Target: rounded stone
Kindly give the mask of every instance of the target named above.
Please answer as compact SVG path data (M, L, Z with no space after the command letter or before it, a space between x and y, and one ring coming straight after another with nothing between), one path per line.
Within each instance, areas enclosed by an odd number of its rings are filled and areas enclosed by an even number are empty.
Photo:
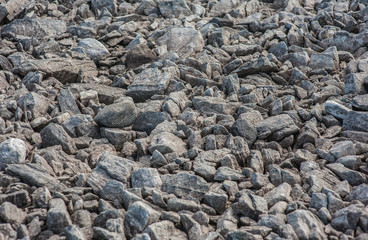
M137 110L133 101L129 100L124 100L107 106L101 110L100 111L95 118L96 123L103 126L107 127L118 128L122 128L131 125L135 120L137 116Z

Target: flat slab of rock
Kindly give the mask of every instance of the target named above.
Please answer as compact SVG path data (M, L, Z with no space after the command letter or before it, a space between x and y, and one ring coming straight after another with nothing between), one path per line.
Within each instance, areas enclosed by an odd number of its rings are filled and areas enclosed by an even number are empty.
M57 179L51 176L43 167L38 164L28 163L30 164L11 164L6 168L6 172L17 176L23 180L26 183L32 186L41 187L45 186L49 188L51 191L55 191L64 189L65 187L64 185L60 183Z
M42 141L42 145L45 147L53 146L57 145L61 145L64 151L69 154L74 154L77 150L76 146L73 139L72 139L64 129L63 127L59 125L54 123L49 123L40 133Z
M172 51L176 53L180 58L185 58L193 54L202 50L204 46L204 41L200 32L191 27L173 27L168 30L158 41L160 45L165 45L168 51Z
M30 72L39 71L45 73L45 77L53 77L59 80L62 84L68 83L72 83L77 82L79 77L83 78L85 77L92 78L97 76L98 72L96 66L94 62L90 60L78 60L72 59L60 58L58 59L26 60L19 65L14 68L14 72L22 76L26 76Z
M174 69L170 69L167 71L162 72L157 68L148 68L135 76L132 84L128 88L126 95L132 97L135 102L143 102L151 97L156 94L160 95L164 94L166 89L169 85L170 81L175 75Z
M343 128L344 130L348 130L359 131L368 132L368 113L366 112L350 111L347 115L345 119L343 121Z
M70 87L70 91L74 93L78 93L84 91L93 90L97 92L98 94L99 102L102 103L109 105L119 98L125 95L126 90L125 89L113 87L95 83L72 83Z
M338 176L343 180L347 180L351 186L356 186L367 182L367 179L365 175L357 171L349 169L340 163L333 163L331 164L327 164L326 167L336 174Z
M33 37L37 39L42 39L46 37L54 37L63 33L67 30L66 22L61 20L45 19L35 19L29 18L27 19L17 19L6 25L2 27L1 32L1 37L14 37L17 35L21 35L29 37Z
M194 108L202 113L213 113L229 115L233 115L241 104L242 103L236 102L229 102L219 97L207 97L197 96L192 99L192 100Z
M269 138L276 141L283 139L285 137L289 136L298 132L299 130L290 116L286 114L281 114L276 116L270 117L262 121L256 125L256 127L258 134L258 138L263 139Z
M244 77L248 75L255 74L261 72L269 73L275 71L278 69L276 64L272 62L266 57L260 57L259 59L248 61L235 70L234 73L237 73L239 77Z
M191 174L182 172L184 173L180 173L173 175L166 174L161 177L163 183L162 188L163 191L174 194L180 197L189 195L199 199L203 197L207 192L209 190L209 186L207 182L201 177Z

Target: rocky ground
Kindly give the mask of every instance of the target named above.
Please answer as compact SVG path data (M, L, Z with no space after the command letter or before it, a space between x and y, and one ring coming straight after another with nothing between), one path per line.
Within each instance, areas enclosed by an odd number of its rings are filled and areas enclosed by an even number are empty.
M74 239L196 240L297 239L368 240L368 183L368 0L147 0L0 0L0 239Z

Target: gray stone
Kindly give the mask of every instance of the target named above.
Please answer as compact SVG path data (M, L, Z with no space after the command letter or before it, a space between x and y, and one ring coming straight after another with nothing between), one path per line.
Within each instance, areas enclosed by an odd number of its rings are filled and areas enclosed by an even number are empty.
M117 8L117 1L115 0L92 0L91 3L91 5L92 9L96 16L98 16L103 8L107 8L110 13L112 14L116 14Z
M165 112L156 112L148 111L139 114L134 123L132 129L136 131L146 132L149 136L153 130L161 123L165 121L170 121L171 119L169 114Z
M248 61L235 70L234 73L237 73L239 77L244 77L248 75L255 74L261 72L269 73L272 72L277 71L277 66L275 63L271 62L269 58L263 56L258 59Z
M62 126L69 135L73 138L82 137L82 136L86 136L94 138L100 138L99 129L98 127L91 116L86 114L77 114L67 119L63 122Z
M336 143L330 148L329 153L335 157L336 158L338 158L350 155L354 155L356 154L354 145L352 141L341 141L343 142L338 142Z
M64 230L65 235L67 240L85 240L86 238L82 230L81 230L75 225L71 225L67 227Z
M362 95L356 96L352 99L351 104L355 107L360 109L363 110L367 111L368 109L368 94L364 94Z
M229 102L219 97L201 97L197 96L192 99L193 105L195 109L202 113L212 113L228 115L233 115L236 111L240 105L240 103L236 102Z
M249 217L253 219L258 220L259 216L266 213L268 209L268 207L266 199L260 196L258 196L252 193L244 191L239 192L241 193L240 197L237 202L232 205L232 209L236 212L234 213L239 213L247 217Z
M100 128L101 134L101 136L106 138L108 139L110 143L114 145L117 151L121 151L123 149L124 145L124 143L129 142L133 140L133 135L132 131L123 130L118 128Z
M230 132L235 136L239 136L243 137L250 147L253 143L254 143L257 138L257 130L252 126L245 120L241 119L239 119L235 121L235 122L231 127Z
M56 145L61 145L64 151L69 154L73 154L75 153L77 149L75 144L73 140L67 133L63 128L63 127L59 125L54 123L49 123L40 133L43 147L55 146Z
M92 173L89 176L87 180L87 184L90 185L95 193L99 193L104 187L108 181L112 180L116 180L121 182L124 184L128 184L130 177L131 173L138 168L138 164L135 162L127 159L112 155L111 153L105 152L98 160L96 167Z
M77 47L82 48L87 55L87 56L93 60L100 60L109 55L109 52L103 44L97 40L96 40L92 38L85 38L78 42Z
M223 167L219 167L216 172L214 178L215 181L223 181L227 180L236 181L240 181L244 179L246 177L238 171L225 166L221 166Z
M288 223L292 226L299 239L312 239L310 238L317 239L326 240L328 239L324 231L324 226L320 220L316 217L310 211L306 210L297 210L293 212L286 215Z
M292 200L290 195L291 191L291 186L287 183L282 183L282 184L268 192L264 196L267 201L269 207L271 207L278 202L283 201L287 202L291 202Z
M359 131L368 132L368 113L364 112L352 111L351 110L343 121L343 130L348 130Z
M72 224L69 213L68 212L66 206L64 202L61 198L54 198L50 200L49 205L49 209L47 215L47 220L46 222L47 228L55 233L62 233L66 227Z
M341 119L345 119L350 111L352 110L348 108L343 105L338 103L334 101L329 100L325 102L325 111L330 114L337 118Z
M196 212L200 210L200 205L194 201L193 200L189 200L174 198L170 198L167 202L167 207L169 211L179 212L180 211L185 210L193 212Z
M47 59L27 60L23 61L20 65L15 67L13 70L16 73L22 76L26 76L29 72L33 72L37 71L45 73L44 78L53 77L59 80L62 84L68 83L72 83L77 82L80 78L82 79L87 78L92 79L97 76L98 73L97 68L93 61L89 60L80 60L61 58L57 58L53 59Z
M331 221L331 226L337 230L345 232L348 228L349 229L355 230L357 228L358 222L363 210L364 206L364 205L360 203L358 204L354 204L340 210L334 213L333 218Z
M164 0L166 1L159 1L157 4L158 7L162 16L166 18L174 16L175 18L179 18L184 16L188 16L193 14L184 0L172 1L168 0L170 1Z
M11 192L4 194L0 194L0 203L7 202L9 202L15 205L20 208L22 208L27 206L30 204L31 200L27 191L25 190L21 190L19 191Z
M72 94L69 90L70 89L61 89L57 98L61 112L70 112L74 114L80 114L80 111Z
M161 154L165 154L174 152L180 155L181 155L187 151L186 144L179 138L173 134L168 132L163 132L153 136L153 137L150 144L148 150L152 153L156 150L160 152Z
M134 102L128 99L124 99L124 100L118 102L107 106L98 112L98 113L95 118L96 123L103 126L107 127L118 128L122 128L131 125L135 120L137 116L137 110L134 104Z
M23 140L15 138L10 138L0 144L0 170L4 170L8 164L10 164L25 163L26 157L27 148L25 143Z
M269 138L270 139L277 141L282 139L293 134L297 133L299 130L290 116L286 114L281 114L281 115L270 117L262 121L256 125L256 127L258 134L258 138L263 139Z
M127 236L132 237L136 234L142 232L145 228L153 223L157 222L160 216L160 213L156 211L146 204L142 202L139 201L134 203L130 206L128 210L125 214L125 227L127 235Z
M348 155L348 156L341 157L336 160L336 163L340 163L346 167L351 169L354 170L359 170L359 168L362 164L362 162L359 156L352 155Z
M355 200L357 200L365 204L367 204L368 202L368 184L361 184L361 185L354 187L351 191L348 196L348 198L350 201Z
M176 53L180 58L185 58L193 54L202 50L204 46L204 42L202 36L200 32L191 27L173 27L168 29L166 33L158 39L159 44L166 46L168 51L172 51Z
M48 203L52 197L50 192L48 188L46 187L40 187L34 191L32 195L33 195L33 200L36 205L37 206L41 208L47 208L48 204Z
M327 196L323 193L313 193L312 197L310 201L310 206L311 208L315 208L317 210L324 207L327 208Z
M18 35L21 35L29 37L33 37L40 40L44 39L46 37L55 37L63 33L67 30L66 22L61 20L47 19L34 19L31 18L27 19L15 19L10 23L2 27L1 32L1 37L10 37L14 38Z
M141 168L132 172L131 177L132 187L135 188L144 188L142 187L156 188L160 189L162 184L162 182L159 174L157 170L158 169L150 168Z
M177 229L172 221L165 220L160 222L154 223L148 226L144 232L149 234L151 240L159 240L164 239L168 237L172 239L183 240L187 239L187 234L184 232Z
M162 190L168 193L172 193L179 197L188 196L192 196L201 199L206 193L209 189L208 183L202 178L198 176L184 172L172 175L168 174L162 176L161 178L163 183Z
M348 181L350 185L355 186L359 185L363 183L366 183L367 179L365 175L357 171L352 170L339 163L330 163L332 164L327 164L326 167L336 174L338 176L343 180L347 180Z
M135 46L129 50L126 56L126 63L129 68L134 69L144 64L151 63L156 57L156 56L155 52L150 49L146 44L140 44Z
M160 95L164 94L171 80L176 74L175 69L169 68L163 72L157 68L147 68L140 73L135 76L133 81L131 85L129 85L128 90L125 94L133 98L135 102L143 102L151 97L156 94Z
M345 83L344 94L357 94L357 95L366 93L366 92L363 85L367 77L365 73L352 73L345 76Z
M47 113L48 109L51 104L50 100L45 97L34 92L31 92L24 95L25 96L20 96L17 100L17 105L24 111L28 110L32 112L32 117L34 118L45 115Z
M45 186L49 189L53 191L61 190L66 187L62 184L55 178L50 175L45 168L38 164L30 163L26 164L10 164L6 169L6 173L17 176L23 181L28 184L32 186L41 187Z
M19 224L23 223L25 219L27 214L21 209L11 203L7 202L5 202L0 205L0 217L3 222L14 224Z
M210 206L215 209L217 214L219 215L221 214L225 211L228 199L228 197L226 194L214 193L206 193L204 197L204 201Z

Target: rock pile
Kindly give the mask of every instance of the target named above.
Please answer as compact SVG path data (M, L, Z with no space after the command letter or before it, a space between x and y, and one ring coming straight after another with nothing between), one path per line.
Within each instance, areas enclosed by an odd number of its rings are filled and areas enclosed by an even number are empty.
M212 0L208 1L162 0L58 0L52 1L30 0L0 0L0 239L75 240L99 239L140 240L182 239L205 240L265 239L368 240L368 0Z

